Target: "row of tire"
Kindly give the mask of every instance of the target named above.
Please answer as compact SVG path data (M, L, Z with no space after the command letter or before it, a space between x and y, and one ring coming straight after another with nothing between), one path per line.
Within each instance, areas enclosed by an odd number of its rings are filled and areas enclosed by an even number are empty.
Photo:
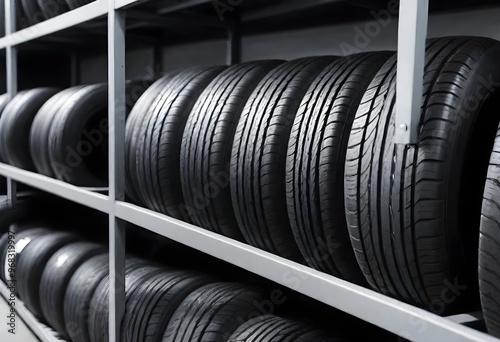
M148 89L134 107L127 122L126 139L127 192L132 199L152 209L247 243L289 259L306 262L310 266L442 315L479 308L478 248L481 207L488 163L500 116L500 65L496 62L500 56L500 43L494 40L472 37L445 37L427 41L423 98L418 142L409 146L394 145L395 128L396 56L393 52L375 52L342 57L317 57L288 61L257 61L228 67L196 68L167 75ZM488 328L492 334L500 335L498 276L500 269L497 259L500 236L496 227L496 235L481 233L481 262L480 266L481 298ZM492 194L491 186L485 191L500 202L500 190ZM489 216L483 212L492 222L500 222L498 211Z
M0 96L0 160L26 170L33 171L80 186L107 186L108 130L107 110L108 106L108 88L106 84L79 86L63 90L52 88L38 88L19 92L10 102L5 94ZM128 112L142 93L145 86L136 82L129 82L127 89L126 107Z
M121 341L143 341L202 342L233 341L262 342L283 340L290 341L334 341L332 335L301 322L262 313L259 305L265 305L269 298L263 289L238 283L220 282L210 276L195 272L168 268L136 257L128 257L126 261L125 289L126 295L126 311L122 321ZM24 225L18 233L5 233L0 240L0 276L13 292L17 290L17 294L29 310L62 334L63 338L73 341L108 342L108 319L109 255L102 245L81 240L76 234L28 225ZM335 341L343 341L342 337L335 336Z
M496 40L472 37L447 37L429 40L427 44L423 98L418 143L407 146L392 145L395 128L396 56L393 52L375 52L343 57L317 57L288 61L257 61L226 67L195 68L168 74L148 88L133 107L127 120L125 143L127 194L135 202L155 210L310 266L440 314L473 309L479 307L477 261L482 195L486 190L485 208L500 195L495 189L495 164L485 191L488 163L499 120L500 46ZM105 111L83 110L93 104L78 89L74 95L54 95L42 107L26 104L36 97L20 94L7 105L0 119L0 158L19 167L33 169L33 165L19 163L20 155L27 156L40 172L80 185L94 186L107 183L95 174L106 169L107 131L99 127ZM498 255L497 243L500 237L484 230L481 236L481 300L490 332L500 334L491 322L498 320L496 307L500 295L494 275L500 273L500 265L485 259L487 254ZM128 94L142 93L143 85L130 83ZM483 212L483 228L486 216L496 221L498 213ZM36 158L42 159L53 169L46 172ZM32 109L27 117L16 105ZM442 296L452 293L453 300ZM80 110L63 109L78 106Z

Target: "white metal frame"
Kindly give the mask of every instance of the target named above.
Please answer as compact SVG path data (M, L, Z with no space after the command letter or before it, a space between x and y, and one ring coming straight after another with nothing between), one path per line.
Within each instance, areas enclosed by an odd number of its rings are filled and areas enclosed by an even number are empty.
M119 326L124 310L124 281L125 237L124 222L132 223L255 273L413 341L464 341L491 342L500 340L460 324L475 320L477 315L464 314L447 318L439 316L302 265L206 230L146 209L125 202L124 159L125 107L123 100L125 91L125 8L147 0L100 0L18 32L14 32L14 0L4 0L6 7L6 36L0 39L0 48L6 48L7 70L7 92L13 97L17 91L17 45L107 15L108 22L109 122L109 195L104 195L8 165L0 164L0 175L7 177L10 199L15 202L17 181L109 214L110 267L111 283L109 330L111 342L119 342ZM415 141L418 133L416 129L421 98L425 40L428 14L428 0L401 0L399 35L398 95L396 120L401 129L394 143L410 143ZM18 306L18 312L43 341L57 341L56 337L42 331L37 322L23 306ZM208 2L208 0L193 0L185 2L195 4ZM0 284L0 292L5 294L5 284ZM290 282L289 275L300 281Z

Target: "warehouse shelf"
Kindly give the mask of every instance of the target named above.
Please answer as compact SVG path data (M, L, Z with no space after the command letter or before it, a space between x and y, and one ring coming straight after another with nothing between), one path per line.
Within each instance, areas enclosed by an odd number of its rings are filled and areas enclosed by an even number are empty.
M109 213L109 201L107 196L97 192L103 192L102 189L90 189L82 188L48 177L35 173L17 168L6 164L0 163L0 175L47 192L83 205L105 213Z
M0 38L0 48L5 48L8 46L14 46L40 38L56 32L64 30L106 15L108 11L108 0L97 0L93 2L81 7L37 24L13 33L2 38Z
M45 342L64 342L65 340L61 339L57 333L49 327L39 321L24 305L20 299L16 298L14 307L18 316L18 320L20 317L24 322L39 339L40 341ZM0 293L9 304L9 300L11 292L7 286L3 281L0 281Z
M238 7L241 27L220 22L204 34L192 35L200 29L182 30L182 23L186 15L193 15L191 22L211 26L211 20L205 21L207 13L218 18L212 0L159 1L155 0L97 0L87 5L17 32L13 32L0 39L0 48L7 48L7 91L12 97L17 90L17 45L26 43L30 46L35 40L107 15L109 97L110 145L109 172L110 190L81 188L58 180L0 163L0 175L6 177L12 190L12 181L17 181L105 213L109 214L110 268L110 341L119 342L119 326L125 307L124 286L125 235L124 222L128 222L235 265L413 341L474 341L491 342L500 340L467 326L482 319L478 313L464 313L446 318L440 316L259 249L139 206L124 202L124 117L123 101L116 101L125 93L125 42L130 30L136 30L141 37L153 36L142 29L160 28L152 40L172 38L169 43L192 39L200 39L218 37L226 33L219 28L227 29L229 33L228 63L238 62L240 50L238 41L242 35L322 24L333 21L347 21L366 17L370 10L364 9L358 14L342 11L353 6L339 0L248 1L243 1ZM410 1L400 0L406 5L404 25L400 26L399 37L401 45L413 53L401 56L398 86L408 90L398 92L402 123L411 126L412 118L418 111L420 70L423 62L422 44L425 40L428 11L421 0L416 8L409 8ZM50 330L37 321L21 303L16 302L17 311L42 341L61 341ZM7 286L0 282L0 291L6 299L9 295ZM414 138L404 133L399 141L406 142ZM340 9L332 16L326 9ZM282 22L274 19L282 16L286 17ZM305 15L312 11L319 17ZM181 31L170 30L172 25ZM302 20L295 20L302 15Z

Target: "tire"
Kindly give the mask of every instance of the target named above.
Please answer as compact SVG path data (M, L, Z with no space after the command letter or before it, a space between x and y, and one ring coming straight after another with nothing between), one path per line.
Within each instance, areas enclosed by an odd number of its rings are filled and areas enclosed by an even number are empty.
M22 299L26 307L36 316L42 318L42 313L39 292L40 284L43 271L48 261L55 252L64 246L76 240L76 236L72 234L64 232L56 232L54 233L42 236L31 242L24 250L22 256L19 260L16 271L19 297Z
M126 188L127 194L132 200L134 202L140 205L143 205L138 194L140 191L140 186L138 183L138 178L136 172L137 147L138 141L142 138L139 131L141 126L141 120L145 119L147 111L165 86L173 76L175 73L170 73L155 82L146 90L133 107L126 121L125 148L125 162Z
M500 170L499 166L500 140L500 127L497 131L496 138L491 156L483 198L481 214L479 249L479 285L482 309L486 326L489 333L496 337L500 337L500 264L499 260L500 248L500 224L499 220L500 216Z
M49 160L56 178L75 185L90 187L104 187L108 185L108 88L106 84L98 84L83 87L74 93L55 114L49 130L49 141L48 145L49 155ZM126 86L126 96L125 103L127 114L144 89L138 88L139 82L128 82Z
M392 144L395 131L394 120L396 57L390 58L371 83L359 107L350 135L346 161L345 198L347 221L356 258L368 282L375 290L442 315L477 305L477 243L477 239L481 201L481 192L484 187L488 162L488 153L491 149L499 116L496 109L500 103L497 89L500 79L500 67L497 62L500 54L500 43L490 39L467 37L453 37L429 40L427 46L420 131L417 143L406 147ZM473 108L470 101L476 101L479 107Z
M300 260L300 254L295 242L288 220L286 204L285 173L286 165L286 149L293 120L303 97L310 85L321 71L335 59L330 57L297 59L278 66L261 81L248 100L242 113L237 127L232 150L230 174L230 182L233 206L238 224L246 241L252 245L291 260Z
M6 283L10 282L14 279L16 279L15 274L16 265L18 265L21 256L24 249L35 239L46 234L49 234L53 231L47 228L30 227L26 228L21 231L19 231L13 235L14 239L14 250L10 249L5 250L6 254L2 253L0 259L1 260L0 267L0 271L2 278ZM9 258L15 260L13 261L9 261Z
M67 288L71 278L74 273L82 263L92 257L105 252L107 250L102 246L97 244L86 242L73 242L61 248L56 252L52 256L48 261L43 271L40 282L39 294L42 314L45 319L55 330L68 336L64 319L64 299Z
M73 10L79 7L81 7L94 1L96 0L66 0L67 3L70 10Z
M202 287L196 290L189 295L176 310L168 325L163 338L163 342L226 342L233 332L244 322L251 316L261 314L255 306L254 302L261 302L264 298L264 294L257 290L233 283L213 283Z
M344 194L344 164L349 134L355 114L364 93L374 76L393 53L387 52L354 55L338 59L331 64L318 76L309 89L303 99L292 127L287 151L286 170L286 184L288 215L295 240L307 264L314 268L357 284L367 284L357 264L351 245L345 217Z
M109 313L109 290L109 275L103 278L97 287L93 295L90 303L88 324L89 330L89 337L91 342L105 342L109 341L108 313ZM166 270L155 266L148 266L146 261L141 260L133 263L127 262L126 268L125 285L125 290L126 302L127 304L131 292L133 292L137 286L148 281L148 279Z
M49 19L55 17L68 11L69 11L68 3L64 0L37 0L38 5L40 8L45 19Z
M212 67L210 68L194 68L179 73L167 82L164 88L148 110L139 130L139 136L144 138L137 143L136 165L137 169L135 173L138 178L140 201L144 203L151 209L163 213L175 218L188 220L188 217L182 215L183 200L179 170L182 136L187 118L199 96L207 86L225 67Z
M27 28L27 27L31 25L29 24L28 19L22 7L22 5L20 1L16 1L16 31Z
M50 177L55 177L49 157L49 150L48 148L50 127L53 121L54 116L57 116L57 112L61 110L66 101L76 92L82 89L84 87L80 86L63 90L51 97L40 109L37 113L33 121L30 131L30 152L37 172Z
M34 25L43 21L44 20L44 16L36 0L20 0L20 3L27 18L29 25Z
M198 99L187 121L183 136L180 157L180 169L182 189L187 212L191 222L199 226L215 232L242 241L243 237L240 231L232 209L231 194L229 183L229 170L232 146L237 124L246 102L260 81L273 69L282 62L276 61L259 61L236 65L227 69L214 79Z
M107 186L107 162L108 146L107 131L108 89L106 84L98 84L85 87L74 93L66 102L53 118L49 132L49 160L56 178L75 185L92 187ZM84 131L86 136L82 138Z
M316 342L333 341L337 340L329 336L324 332L301 323L292 321L279 317L271 315L263 315L250 320L240 326L231 336L227 342L273 342L277 341L296 342ZM341 338L336 341L341 341Z
M165 330L171 318L175 311L181 303L190 293L211 281L208 277L177 271L167 271L152 277L146 282L139 285L130 295L127 302L126 312L123 320L121 340L125 342L161 342Z
M35 167L30 152L29 136L32 123L36 114L45 102L58 91L54 88L39 88L20 92L5 108L0 119L0 153L3 161L17 167L31 171L35 171Z
M74 342L90 342L89 336L88 323L90 302L95 291L100 282L109 274L109 254L100 254L92 257L81 264L71 277L66 290L64 300L64 320L65 326L64 330L67 334L70 340Z

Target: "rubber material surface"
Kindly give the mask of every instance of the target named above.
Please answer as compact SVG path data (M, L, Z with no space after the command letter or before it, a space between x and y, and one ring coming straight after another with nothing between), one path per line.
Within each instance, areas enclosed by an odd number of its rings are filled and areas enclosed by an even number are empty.
M254 317L259 314L254 302L260 302L264 299L264 295L260 291L234 283L214 283L202 287L190 294L177 309L170 321L163 337L163 342L226 342L231 335L239 326L250 318Z
M282 63L278 61L258 61L235 65L227 69L214 79L200 96L189 116L184 131L182 142L180 158L181 167L180 171L182 188L187 212L192 222L199 226L229 237L239 240L244 240L232 209L231 194L229 183L229 175L232 144L240 116L248 99L259 82L275 67Z
M165 330L174 312L185 298L196 289L210 282L210 278L182 271L165 271L154 276L138 286L130 295L127 302L127 310L122 325L122 340L125 342L161 342Z
M348 56L334 61L318 76L309 89L303 99L294 122L288 144L286 166L287 170L286 179L287 201L289 220L298 246L307 263L314 268L359 284L366 284L365 280L358 266L351 246L345 218L344 194L344 164L350 129L361 99L370 82L381 67L393 53L387 52L377 52Z
M57 92L56 88L37 88L35 89L19 92L5 108L0 119L0 153L3 161L12 165L32 171L36 171L32 160L30 152L29 136L32 123L36 114L45 102Z
M199 67L180 72L166 82L163 89L150 106L144 119L140 122L141 126L138 135L143 138L136 143L136 171L132 173L138 177L138 185L140 200L151 209L179 219L190 220L182 209L183 200L179 170L179 158L183 132L187 118L199 96L207 86L225 67L217 67L203 68Z
M64 299L64 315L65 331L73 342L90 342L88 324L90 305L92 297L98 285L109 273L109 254L102 254L93 257L84 262L72 275L67 287Z
M500 337L500 127L497 131L496 138L491 156L483 198L481 217L479 247L479 284L482 308L485 321L488 332L496 337Z
M58 250L48 261L41 276L39 292L42 314L46 321L57 331L66 335L64 316L64 299L68 284L73 274L81 264L91 257L102 253L106 250L103 246L87 242L75 242L67 245Z
M498 121L499 94L494 92L500 83L500 43L490 39L469 37L449 37L428 41L427 46L420 132L417 144L406 147L393 144L396 79L396 57L390 58L371 83L359 107L350 135L346 163L345 199L347 220L351 236L351 241L359 264L367 280L374 289L402 300L428 309L437 314L448 314L467 306L476 307L477 275L477 239L481 201L488 161Z
M40 298L39 293L40 283L43 271L48 261L55 252L64 246L76 240L76 236L72 234L64 232L55 232L38 238L30 243L24 250L17 266L16 272L18 283L17 281L19 295L28 309L36 316L43 317L40 302Z
M300 260L300 254L292 233L287 215L285 182L286 156L286 149L293 121L303 96L318 74L333 61L334 57L320 57L316 58L307 58L291 61L278 66L261 81L252 94L246 104L238 124L234 140L231 159L230 180L233 206L238 223L244 237L249 244L289 259Z
M341 339L334 339L322 331L298 322L291 321L283 318L271 315L265 315L250 320L240 326L229 339L228 342L308 342L341 341Z

